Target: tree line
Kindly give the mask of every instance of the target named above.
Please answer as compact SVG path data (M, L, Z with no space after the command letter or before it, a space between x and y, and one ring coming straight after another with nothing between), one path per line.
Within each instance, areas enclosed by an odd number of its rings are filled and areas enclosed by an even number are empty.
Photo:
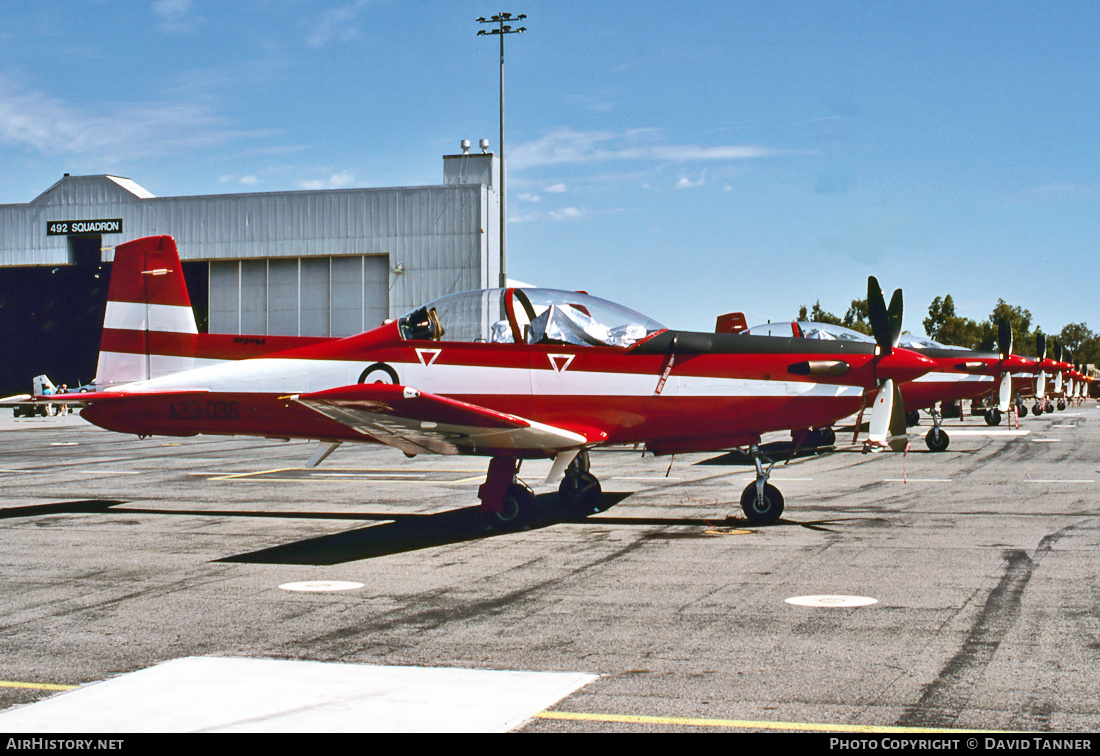
M948 294L942 298L937 296L929 306L928 315L922 322L927 337L943 344L987 351L997 351L999 321L1006 319L1011 325L1013 333L1013 353L1026 356L1036 356L1037 335L1044 332L1048 356L1052 355L1053 343L1057 341L1070 351L1072 361L1088 364L1100 365L1100 335L1090 330L1085 322L1068 324L1057 334L1047 334L1039 327L1032 328L1032 314L1027 309L1010 305L1000 298L987 320L979 321L957 315L952 297ZM867 312L867 300L853 300L845 315L840 317L822 309L818 300L809 310L804 304L799 311L798 320L820 322L841 325L867 334L871 333Z

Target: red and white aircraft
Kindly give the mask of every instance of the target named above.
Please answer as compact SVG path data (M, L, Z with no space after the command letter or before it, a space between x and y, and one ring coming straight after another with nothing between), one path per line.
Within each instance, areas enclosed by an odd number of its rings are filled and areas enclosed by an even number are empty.
M941 415L935 406L968 400L979 399L997 391L997 405L987 413L987 423L999 425L1001 414L1009 410L1012 396L1012 370L1031 370L1032 362L1011 354L1012 336L1008 322L1002 322L999 332L999 352L988 352L943 345L930 339L906 333L901 335L898 344L904 348L918 353L935 363L935 369L899 386L903 405L909 411L908 424L916 424L915 413L922 409L929 411L933 420L933 427L925 437L926 444L931 451L944 451L949 445L948 435L941 427ZM873 337L842 326L815 322L791 322L756 326L743 330L745 334L773 334L779 331L790 332L799 337L829 341L874 342Z
M745 514L754 522L774 522L783 510L783 497L768 481L758 446L762 434L776 430L827 426L860 410L872 397L883 409L871 437L881 444L890 441L887 421L901 410L894 386L927 372L935 363L895 345L900 331L900 290L888 311L873 277L868 288L880 343L847 343L674 331L626 308L577 292L511 288L467 292L444 297L363 334L337 339L198 334L173 239L164 235L135 240L116 247L94 393L65 398L83 404L82 416L102 428L141 436L215 434L322 440L314 465L342 442L381 442L412 456L424 453L490 456L487 480L479 489L482 509L500 522L515 523L535 497L515 479L521 459L553 458L551 480L564 475L558 498L578 516L597 511L602 497L598 480L589 472L587 450L606 444L642 444L655 454L751 447L758 476L740 497Z
M1052 350L1053 357L1048 356L1045 336L1041 332L1037 337L1037 357L1029 360L1028 370L1013 375L1014 387L1019 397L1034 399L1033 412L1037 415L1057 409L1064 410L1069 403L1082 401L1088 394L1087 385L1094 381L1086 375L1083 368L1072 362L1069 353L1056 341Z

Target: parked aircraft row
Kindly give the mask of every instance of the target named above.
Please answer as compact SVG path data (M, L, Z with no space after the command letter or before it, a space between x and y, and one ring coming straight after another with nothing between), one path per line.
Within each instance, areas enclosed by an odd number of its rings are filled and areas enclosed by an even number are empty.
M588 450L607 445L634 444L655 454L747 448L755 463L756 478L740 495L744 515L755 524L776 521L785 507L781 493L768 482L772 464L759 449L762 434L788 430L799 443L826 441L840 419L871 412L866 448L906 448L906 410L934 408L936 403L971 396L972 386L997 395L998 411L1008 411L1014 375L1038 376L1033 396L1045 398L1049 374L1060 392L1072 366L1053 359L1030 360L1011 355L1011 334L998 353L978 353L902 338L902 291L896 291L888 307L876 279L868 279L868 305L873 337L855 336L804 323L787 324L786 334L722 326L714 333L672 330L632 310L583 293L531 288L499 288L448 295L364 333L346 339L198 334L174 239L157 235L116 247L94 392L64 399L83 406L81 416L102 428L140 436L213 434L312 439L322 442L309 464L319 464L339 443L380 442L411 455L460 454L489 457L488 472L477 496L492 523L514 527L534 504L534 493L516 477L523 459L553 459L548 481L560 480L558 502L569 514L582 517L601 508L602 488L590 469ZM932 432L948 443L937 419Z
M1037 415L1066 407L1068 402L1084 400L1089 381L1081 366L1072 364L1060 345L1055 344L1053 360L1047 357L1045 337L1040 333L1037 338L1037 359L1012 354L1012 330L1007 320L999 324L998 352L988 352L941 344L931 339L904 332L899 341L899 346L918 352L936 363L936 369L900 387L908 426L918 425L921 409L929 414L933 423L924 440L931 451L945 451L949 444L949 437L941 426L945 414L962 412L962 401L986 401L985 420L990 425L999 425L1004 415L1013 410L1020 418L1028 414L1026 399L1034 401L1032 411ZM846 327L825 323L797 321L762 325L744 329L744 333L766 335L788 333L805 338L874 342L870 336ZM740 331L734 324L743 322L743 314L733 313L720 317L718 327Z

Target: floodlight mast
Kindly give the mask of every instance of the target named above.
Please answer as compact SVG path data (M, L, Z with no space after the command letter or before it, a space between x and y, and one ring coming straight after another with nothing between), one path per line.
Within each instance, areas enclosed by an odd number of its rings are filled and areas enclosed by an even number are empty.
M526 27L513 28L508 22L519 21L526 18L525 14L514 15L503 12L488 18L481 17L476 20L480 24L495 24L496 28L478 30L477 36L490 35L498 35L500 42L500 84L499 101L500 105L499 122L500 176L499 244L500 252L500 265L499 284L502 288L507 287L506 219L506 193L504 131L504 39L506 34L522 33L526 31Z

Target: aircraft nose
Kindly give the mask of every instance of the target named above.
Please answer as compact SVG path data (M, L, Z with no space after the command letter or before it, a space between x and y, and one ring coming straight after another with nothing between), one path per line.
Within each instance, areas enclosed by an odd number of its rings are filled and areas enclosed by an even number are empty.
M1004 362L1005 370L1009 372L1036 372L1038 362L1018 355L1012 354Z
M936 369L936 362L914 351L902 348L894 348L889 355L880 358L877 370L879 378L892 378L898 383L908 382Z

